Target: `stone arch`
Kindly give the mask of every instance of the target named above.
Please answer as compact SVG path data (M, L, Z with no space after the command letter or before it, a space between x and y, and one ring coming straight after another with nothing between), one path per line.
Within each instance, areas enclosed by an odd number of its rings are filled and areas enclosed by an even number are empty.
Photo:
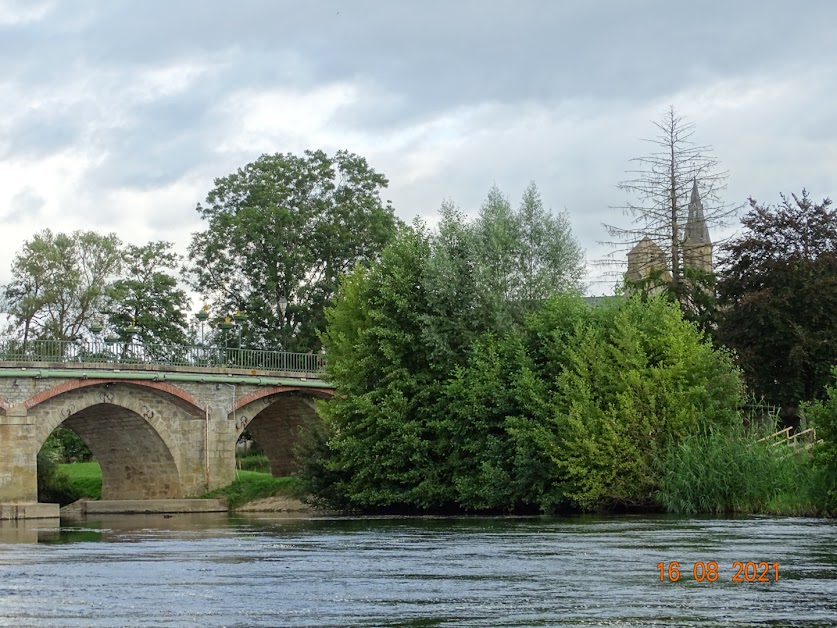
M41 392L24 402L25 407L29 409L52 398L70 391L92 386L122 384L156 390L178 400L187 406L191 406L196 412L201 412L201 405L191 394L180 388L169 383L144 380L126 380L118 379L98 378L96 379L71 379Z
M262 406L266 405L263 400L266 398L282 393L304 393L308 392L312 397L323 398L328 398L333 396L334 392L333 388L321 387L279 386L266 386L237 399L233 407L233 412L242 412L247 413L249 407L253 406L254 402L261 401ZM248 411L252 412L252 408Z
M230 418L236 421L235 439L238 439L246 428L264 450L270 464L271 472L274 476L285 476L297 470L298 466L294 458L294 452L300 429L309 422L318 420L313 400L331 397L334 392L330 389L305 388L299 387L271 387L256 391L244 397L236 404Z
M145 387L138 387L128 382L96 382L88 385L65 387L56 393L57 386L49 389L50 395L41 393L27 402L29 413L35 426L35 440L39 450L48 436L62 423L77 433L93 452L102 467L102 499L134 499L175 498L183 496L177 441L169 424L172 416L195 415L183 399L177 402Z

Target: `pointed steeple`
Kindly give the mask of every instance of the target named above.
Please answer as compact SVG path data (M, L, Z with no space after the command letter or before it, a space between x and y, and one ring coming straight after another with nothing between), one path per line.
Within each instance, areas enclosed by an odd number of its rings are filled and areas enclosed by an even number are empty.
M706 222L703 206L695 179L693 183L688 211L688 218L684 230L683 253L683 262L684 268L688 267L710 273L713 273L713 247Z
M703 206L699 194L696 179L694 179L688 211L688 219L685 227L684 240L693 246L711 244L711 242L705 218Z

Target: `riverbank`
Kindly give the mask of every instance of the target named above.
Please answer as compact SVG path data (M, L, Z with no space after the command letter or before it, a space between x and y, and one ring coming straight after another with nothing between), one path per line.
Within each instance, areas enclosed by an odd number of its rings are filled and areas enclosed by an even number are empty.
M269 511L275 512L288 511L309 511L314 512L312 508L302 502L301 482L296 477L274 477L267 473L252 471L238 471L236 480L229 485L206 493L200 497L208 499L214 498L224 500L228 505L229 511L245 511L249 509L262 512Z
M317 511L302 501L302 494L299 479L292 477L275 478L268 473L254 471L238 471L236 480L229 485L203 494L199 498L221 500L226 504L229 511L254 512L278 512L313 513ZM80 500L101 500L102 475L98 462L59 464L59 472L64 473L69 479L70 487L77 501L65 507L64 512L70 512Z

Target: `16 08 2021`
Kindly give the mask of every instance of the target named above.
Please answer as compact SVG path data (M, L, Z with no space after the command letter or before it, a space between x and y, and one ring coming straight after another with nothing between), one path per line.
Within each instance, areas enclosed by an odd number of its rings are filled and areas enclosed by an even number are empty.
M731 582L737 583L754 582L779 582L779 562L770 563L763 561L733 561L731 569L732 573ZM692 566L692 576L695 581L702 582L717 582L721 576L718 561L697 561ZM681 563L677 561L666 562L662 561L656 565L659 572L659 581L679 582L686 567L681 567Z

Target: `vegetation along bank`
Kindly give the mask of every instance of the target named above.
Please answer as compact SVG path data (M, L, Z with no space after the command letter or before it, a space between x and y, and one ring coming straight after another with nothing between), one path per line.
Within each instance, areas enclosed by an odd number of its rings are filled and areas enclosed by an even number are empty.
M634 253L633 264L612 297L583 298L586 261L565 214L548 211L533 183L516 206L493 187L473 220L448 201L442 206L437 226L403 225L380 196L388 181L354 154L269 155L218 181L198 210L207 228L194 235L182 280L208 300L207 329L188 324L186 294L174 272L183 262L166 242L124 247L113 237L90 233L36 235L18 254L4 295L10 319L6 342L84 338L94 322L125 343L124 328L148 344L206 344L324 352L335 398L318 406L322 421L303 432L297 454L301 469L293 481L241 474L238 483L222 491L235 506L275 489L298 491L316 505L352 511L514 513L655 509L681 513L758 512L792 514L833 514L837 509L837 217L828 198L818 203L804 191L771 205L751 199L737 235L714 252L708 229L742 212L720 199L723 177L709 156L680 143L693 129L671 110L662 118L656 143L664 150L641 163L650 166L622 189L651 191L626 205L635 227L609 227ZM84 459L86 449L66 430L54 432L38 459L42 502L74 489L95 497L95 481L77 465L69 489L57 463ZM219 324L232 311L247 311L250 322L235 335Z

